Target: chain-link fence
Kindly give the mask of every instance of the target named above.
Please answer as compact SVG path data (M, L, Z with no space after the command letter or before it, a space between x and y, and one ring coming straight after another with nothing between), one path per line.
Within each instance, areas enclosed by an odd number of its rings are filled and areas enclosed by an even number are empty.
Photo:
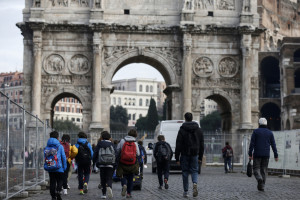
M31 188L35 187L39 184L45 182L46 175L43 169L43 149L46 145L46 141L51 130L45 121L42 121L37 117L26 111L23 107L9 99L4 93L0 92L1 97L0 114L0 190L0 199L6 199L14 197Z

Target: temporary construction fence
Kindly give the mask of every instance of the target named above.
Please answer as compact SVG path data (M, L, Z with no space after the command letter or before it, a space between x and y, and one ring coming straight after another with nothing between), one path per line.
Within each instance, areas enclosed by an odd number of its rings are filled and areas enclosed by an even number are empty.
M46 176L45 172L43 169L43 149L48 138L48 134L51 130L48 126L46 121L42 121L37 117L28 112L20 105L16 103L3 93L0 92L1 96L0 105L0 178L0 199L8 199L13 197L26 195L26 190L41 187L37 185L45 182Z

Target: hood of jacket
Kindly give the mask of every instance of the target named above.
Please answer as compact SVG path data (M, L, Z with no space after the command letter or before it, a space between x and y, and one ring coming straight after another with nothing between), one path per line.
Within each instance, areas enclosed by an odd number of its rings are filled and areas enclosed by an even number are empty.
M103 140L98 142L98 146L102 148L106 148L113 145L113 143L111 141L107 140Z
M78 138L77 143L80 144L85 144L87 141L87 139L85 138Z
M59 140L58 140L55 138L50 138L47 143L47 146L50 146L48 147L53 146L59 146L60 144Z
M136 140L136 138L131 136L125 136L124 140L125 138L125 142L126 141L132 142L131 141L135 142Z
M199 125L195 122L191 121L193 122L184 122L181 127L181 129L182 129L187 132L192 132L196 131L199 127Z

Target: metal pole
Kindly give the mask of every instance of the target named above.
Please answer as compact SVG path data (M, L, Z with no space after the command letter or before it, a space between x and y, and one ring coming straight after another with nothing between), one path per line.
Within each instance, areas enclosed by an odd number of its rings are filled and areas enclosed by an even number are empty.
M45 120L44 127L44 132L43 143L43 147L45 147L45 141L46 143L45 139L46 141L47 127L47 120ZM43 176L44 182L46 179L46 174L44 169L43 171ZM43 161L45 159L44 156L44 152L43 155Z
M283 156L284 157L283 160L283 175L286 175L286 136L287 132L285 130L284 134L285 133L284 145Z
M8 195L9 189L9 145L10 143L9 138L9 123L10 107L10 100L11 99L7 98L7 105L6 110L7 108L6 112L7 116L6 115L7 135L7 139L6 143L7 141L6 152L6 198L8 198L9 194Z
M25 116L25 110L23 105L23 179L22 188L25 189L25 178L26 162L25 154L26 138L25 127L26 123Z
M35 155L35 161L36 175L36 185L38 182L38 165L37 160L38 162L37 155L37 150L38 146L37 148L38 138L38 117L36 114L36 140Z

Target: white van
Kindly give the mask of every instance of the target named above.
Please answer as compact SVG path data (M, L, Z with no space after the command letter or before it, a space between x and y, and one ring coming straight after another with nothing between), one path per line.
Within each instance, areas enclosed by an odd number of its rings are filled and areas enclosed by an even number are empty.
M164 135L165 137L165 141L169 143L172 149L173 153L173 157L170 163L170 170L173 169L181 170L180 166L176 164L175 155L176 140L178 133L179 130L181 126L185 121L183 120L168 120L164 121L161 121L157 126L155 130L154 136L154 140L155 142L153 146L153 150L157 141L158 143L157 136L160 135ZM153 155L152 158L152 172L155 173L156 173L157 164L155 159ZM199 126L199 122L195 121L193 122L196 122Z

